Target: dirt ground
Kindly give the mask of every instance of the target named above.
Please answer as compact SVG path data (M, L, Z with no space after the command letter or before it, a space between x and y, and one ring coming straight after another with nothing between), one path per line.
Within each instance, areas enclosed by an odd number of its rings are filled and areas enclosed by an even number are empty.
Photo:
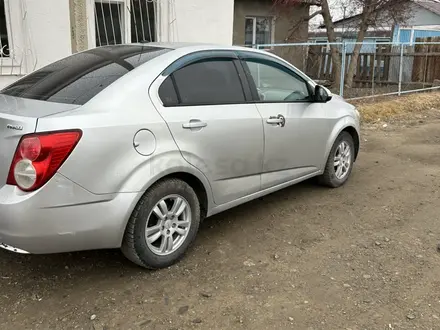
M351 179L342 189L332 190L319 187L309 182L287 189L206 220L193 247L181 263L168 269L154 272L145 271L132 265L117 251L101 251L45 256L23 256L0 251L0 329L307 329L363 330L408 329L440 329L440 253L436 250L440 239L440 120L427 118L410 123L365 128L362 137L363 147Z

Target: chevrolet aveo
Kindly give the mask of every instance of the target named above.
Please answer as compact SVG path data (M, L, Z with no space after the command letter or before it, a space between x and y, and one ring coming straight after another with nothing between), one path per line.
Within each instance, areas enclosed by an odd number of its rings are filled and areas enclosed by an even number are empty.
M26 76L0 91L0 248L19 253L56 253L94 249L121 248L126 257L140 266L152 269L166 267L180 260L194 239L202 219L315 176L323 184L335 188L344 184L350 175L359 150L359 114L355 108L316 83L287 62L267 52L244 48L201 45L147 44L132 44L100 47L70 56Z

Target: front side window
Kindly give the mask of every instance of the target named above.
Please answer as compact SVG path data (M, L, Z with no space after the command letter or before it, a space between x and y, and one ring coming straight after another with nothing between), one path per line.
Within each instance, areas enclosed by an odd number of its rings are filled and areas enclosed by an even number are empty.
M264 44L269 44L273 43L272 33L273 31L273 17L247 17L245 23L245 46L252 46Z
M212 105L241 103L245 102L245 97L239 76L234 63L231 59L209 59L190 64L174 72L162 85L159 90L159 95L164 105L169 106L175 105L176 98L177 96L179 105ZM172 80L174 80L176 91L176 96L172 88Z
M244 61L244 62L247 67L251 77L254 82L259 94L260 101L273 102L283 102L306 101L310 100L309 90L305 81L294 73L281 65L268 61L253 60L249 59Z

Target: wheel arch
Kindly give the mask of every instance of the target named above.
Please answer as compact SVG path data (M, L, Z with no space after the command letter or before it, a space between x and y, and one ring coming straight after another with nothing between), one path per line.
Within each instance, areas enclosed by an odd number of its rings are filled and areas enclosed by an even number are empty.
M355 148L355 153L354 158L355 162L357 158L359 153L360 145L360 137L358 131L352 126L347 126L337 135L339 136L342 132L346 132L350 134L353 139L354 144Z
M196 176L187 172L179 172L175 172L167 175L157 180L154 184L161 181L173 178L179 179L187 183L193 189L197 196L200 204L201 220L202 222L208 213L209 205L208 191L202 181Z
M120 229L120 237L119 241L122 243L125 232L130 218L136 207L141 199L150 188L157 183L170 178L176 178L185 182L193 188L199 200L201 208L200 210L201 214L201 221L206 217L210 209L214 207L211 189L209 182L204 175L196 170L192 170L185 167L178 166L165 172L146 180L142 190L138 194L127 213L121 228Z
M324 165L326 161L327 162L330 152L336 140L339 136L344 131L348 133L352 136L355 146L355 160L357 159L360 148L360 135L359 131L358 126L355 121L352 117L347 116L340 120L334 127L327 144L326 152L324 160Z

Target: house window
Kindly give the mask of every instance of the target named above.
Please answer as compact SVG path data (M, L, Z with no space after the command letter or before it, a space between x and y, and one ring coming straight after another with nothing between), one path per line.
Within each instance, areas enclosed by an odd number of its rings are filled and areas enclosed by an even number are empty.
M252 46L264 44L273 44L273 26L274 21L272 17L247 17L245 23L245 46Z
M152 42L156 41L155 34L156 36L155 21L155 14L156 10L155 6L155 2L150 0L131 0L131 42Z
M101 46L119 44L130 42L149 42L156 41L156 29L155 22L156 6L155 1L147 0L95 0L95 28L96 46Z
M10 53L9 48L9 43L7 27L6 19L5 2L4 0L0 0L0 58L3 57L9 57Z
M124 15L123 14L124 10L123 3L106 1L95 1L95 17L96 45L100 46L116 44L120 44L124 42L123 37L123 26L124 28L123 19Z

